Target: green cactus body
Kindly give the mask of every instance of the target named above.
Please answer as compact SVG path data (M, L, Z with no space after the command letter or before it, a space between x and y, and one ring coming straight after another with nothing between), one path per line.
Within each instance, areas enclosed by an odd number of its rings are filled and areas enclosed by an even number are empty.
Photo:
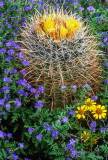
M23 53L30 63L30 65L27 69L28 72L27 77L28 80L33 86L44 85L45 89L44 97L46 106L50 106L53 110L54 107L61 107L67 104L71 103L71 95L70 86L75 85L80 88L87 83L91 86L94 91L99 89L99 86L101 82L100 56L99 53L100 52L97 48L98 44L96 40L96 37L89 34L89 26L85 26L84 23L80 21L80 26L77 31L71 32L68 28L72 26L66 27L67 23L65 23L68 17L75 20L75 16L73 15L69 17L66 13L66 16L62 11L55 13L50 13L48 11L44 13L45 16L37 14L33 17L32 17L30 22L22 29L21 37L22 45L22 51ZM45 29L45 24L48 19L53 27L52 19L56 25L54 26L55 28L49 28L47 31L47 25ZM51 16L56 18L61 16L63 19L61 17L62 24L59 23L62 27L55 23L54 18L51 19ZM61 93L61 85L66 85L66 91L63 93ZM78 23L75 21L76 25ZM46 28L47 34L45 31ZM69 36L70 33L71 39ZM59 20L60 22L60 17ZM64 29L63 27L64 24ZM56 32L55 29L56 28Z

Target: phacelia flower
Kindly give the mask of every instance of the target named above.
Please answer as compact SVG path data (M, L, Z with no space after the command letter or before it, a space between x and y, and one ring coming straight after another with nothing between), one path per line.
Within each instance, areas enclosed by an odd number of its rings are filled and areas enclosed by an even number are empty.
M39 86L38 88L39 92L44 93L45 88L43 86Z
M0 137L1 139L4 135L4 132L0 131Z
M100 128L100 132L101 131L105 132L106 131L105 128Z
M105 106L97 105L96 105L92 112L94 118L95 116L96 119L100 119L105 118L105 117L107 113L106 114L107 110L106 111Z
M108 67L108 62L106 62L105 65L106 66Z
M93 120L90 124L90 130L94 131L96 128L95 129L96 125L96 122L94 121Z
M77 116L79 120L81 117L85 119L85 115L84 114L86 110L85 107L85 105L84 105L80 107L78 105L77 109L79 110L74 112L77 113L76 118Z
M50 126L46 126L47 131L51 131L52 127Z
M94 11L96 9L92 6L90 6L86 8L88 9L86 10L90 11Z
M52 133L52 137L56 137L59 133L59 131L53 131Z
M89 136L89 132L83 131L83 132L81 136L82 140L85 142L88 140Z
M36 105L33 107L38 108L39 108L43 106L43 102L41 101L37 101Z
M28 128L28 132L34 132L36 130L33 128Z
M21 147L19 148L24 148L24 147L23 143L19 143L17 144Z
M65 116L62 118L63 122L67 122L68 120L69 119Z
M75 111L74 113L74 110L70 110L72 111L69 111L69 115L74 115Z
M40 140L41 139L43 135L41 134L40 134L36 136L36 139Z

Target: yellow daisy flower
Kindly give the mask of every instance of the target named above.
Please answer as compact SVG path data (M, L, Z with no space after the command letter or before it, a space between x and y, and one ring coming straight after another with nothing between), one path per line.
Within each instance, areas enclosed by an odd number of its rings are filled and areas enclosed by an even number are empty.
M83 132L81 136L82 140L85 142L88 140L89 136L89 132L83 131Z
M79 119L82 118L80 117L85 118L85 115L84 114L86 110L85 107L85 105L84 105L80 107L79 106L77 107L78 111L75 111L75 113L79 113L75 116Z
M95 138L91 138L91 144L94 144L92 145L97 144L97 139Z
M96 106L95 107L92 112L93 116L97 119L100 119L105 118L107 110L106 111L105 106L98 105Z
M96 102L93 102L95 101L90 98L88 98L85 102L86 109L90 111L92 111L94 108L96 104Z

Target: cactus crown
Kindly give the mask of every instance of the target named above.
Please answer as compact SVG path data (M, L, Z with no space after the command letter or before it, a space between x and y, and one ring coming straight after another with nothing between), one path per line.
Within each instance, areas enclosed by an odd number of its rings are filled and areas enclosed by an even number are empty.
M51 13L51 8L50 10L50 15L45 12L44 15L39 16L34 20L36 25L35 25L34 29L35 27L37 32L38 33L42 36L45 36L46 35L53 40L55 41L53 42L59 42L64 39L69 40L71 40L75 33L79 28L80 26L80 22L75 19L72 14L69 17L66 13L65 15L62 9L61 11L56 13L53 10L53 13Z
M101 80L100 57L98 53L100 52L97 48L98 44L96 40L96 37L89 34L89 26L85 26L84 23L75 19L75 15L70 14L70 17L67 13L63 13L62 9L55 12L50 9L50 11L44 11L44 15L37 12L35 16L31 17L30 21L22 30L21 37L22 47L22 51L25 56L31 64L27 69L28 73L26 77L32 85L37 86L35 85L43 84L45 88L44 98L45 98L47 105L54 106L61 106L62 103L65 107L65 103L71 103L71 96L70 85L76 85L78 89L86 83L91 86L93 90L98 90ZM62 94L61 91L60 85L66 85L66 92Z

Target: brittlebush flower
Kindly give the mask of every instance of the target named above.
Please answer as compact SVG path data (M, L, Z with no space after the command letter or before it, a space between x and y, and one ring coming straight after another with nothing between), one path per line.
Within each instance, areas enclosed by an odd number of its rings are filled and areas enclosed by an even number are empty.
M77 31L79 29L80 25L80 24L76 19L72 18L67 18L66 23L66 28L73 31Z
M89 136L89 132L83 131L83 132L81 136L82 140L85 142L88 140Z
M100 119L105 118L105 117L107 113L106 114L107 110L106 111L105 106L98 105L96 106L95 107L92 112L94 118L95 116L96 119Z
M79 110L74 112L79 114L76 115L76 116L79 120L81 117L85 119L85 115L84 114L86 110L85 107L85 105L84 105L80 107L78 105L77 109Z
M89 98L85 101L85 105L87 110L92 111L96 104L96 102L93 102L95 101L90 98Z
M91 144L93 144L93 145L97 143L97 139L95 138L91 138L90 142L91 140Z

